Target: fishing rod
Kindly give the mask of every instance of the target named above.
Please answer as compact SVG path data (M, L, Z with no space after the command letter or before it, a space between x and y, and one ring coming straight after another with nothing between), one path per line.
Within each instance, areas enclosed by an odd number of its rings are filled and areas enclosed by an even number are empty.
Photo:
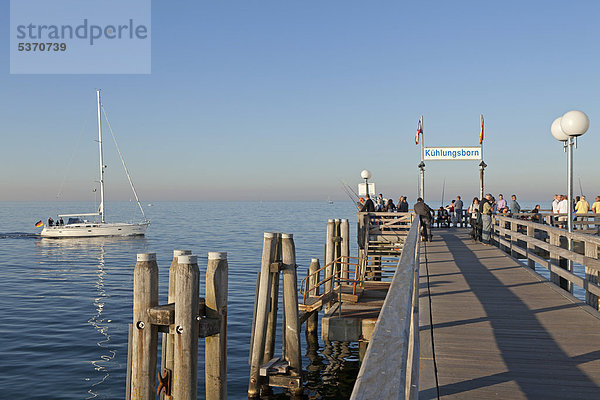
M581 178L578 178L579 183L580 191L581 196L583 196L583 192L581 182Z
M361 208L358 206L358 198L354 199L352 195L348 189L347 185L342 181L340 180L341 184L342 182L342 187L352 202L357 208L357 209Z
M347 184L342 180L340 178L340 182L348 189L352 192L357 200L361 197L353 190L351 186Z

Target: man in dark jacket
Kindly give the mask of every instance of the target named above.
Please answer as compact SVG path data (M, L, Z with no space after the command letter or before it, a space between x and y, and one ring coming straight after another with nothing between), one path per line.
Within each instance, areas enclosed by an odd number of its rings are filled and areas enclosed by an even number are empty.
M432 235L430 234L431 228L431 223L433 210L424 202L422 198L418 198L416 203L413 208L415 212L419 217L420 221L422 225L422 237L424 241L432 241Z
M373 202L370 198L369 194L368 193L365 197L366 199L365 203L361 209L360 212L373 212L375 211L375 207Z
M397 212L408 212L409 206L407 200L406 202L406 197L402 196L401 195L397 208Z

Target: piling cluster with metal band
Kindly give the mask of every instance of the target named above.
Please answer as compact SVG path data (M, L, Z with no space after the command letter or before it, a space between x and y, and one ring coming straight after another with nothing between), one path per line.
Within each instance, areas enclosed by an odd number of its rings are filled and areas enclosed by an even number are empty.
M189 400L197 398L198 338L205 338L205 363L206 399L227 399L226 382L226 343L228 268L226 253L208 252L205 298L199 297L199 282L200 274L196 257L188 250L175 250L169 273L168 304L158 306L158 267L155 253L138 254L134 271L133 322L130 326L130 336L128 352L127 399L151 399L158 395L167 400ZM158 331L163 333L161 364L161 371L156 374Z

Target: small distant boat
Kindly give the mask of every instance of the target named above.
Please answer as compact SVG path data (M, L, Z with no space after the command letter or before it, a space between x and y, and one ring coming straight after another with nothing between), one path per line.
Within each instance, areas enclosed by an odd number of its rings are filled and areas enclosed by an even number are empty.
M63 217L68 219L66 223L60 225L58 221L51 226L46 224L40 234L43 238L62 238L85 237L120 236L129 236L144 235L147 228L150 223L146 218L138 197L126 167L123 160L123 165L136 200L144 218L143 222L137 223L125 223L123 222L109 223L105 221L104 186L104 171L105 167L103 159L101 109L100 90L97 90L98 123L99 137L100 185L100 204L97 212L90 213L64 214L57 215L61 221ZM95 221L91 222L84 217L95 216Z
M149 204L146 206L151 207L154 205L152 203L147 203Z
M334 204L332 200L328 197L328 204Z

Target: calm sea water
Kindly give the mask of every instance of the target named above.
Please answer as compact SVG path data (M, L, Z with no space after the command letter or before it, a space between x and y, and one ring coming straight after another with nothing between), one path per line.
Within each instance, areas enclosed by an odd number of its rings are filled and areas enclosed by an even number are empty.
M144 208L152 223L144 238L66 239L42 239L36 236L35 222L60 213L87 212L94 209L91 203L0 203L0 292L4 298L0 305L0 385L3 397L35 399L117 399L125 396L128 325L131 321L133 269L137 252L156 252L160 274L160 304L166 303L169 267L174 249L191 249L198 257L203 282L208 251L227 251L229 266L228 366L228 394L233 400L246 398L249 369L248 356L256 278L261 259L263 232L277 231L294 234L300 278L304 276L312 257L322 258L327 218L349 218L352 238L356 236L355 211L350 201L331 204L324 202L202 202L194 203L160 202ZM358 352L356 347L343 343L320 343L319 352L305 357L303 365L311 371L307 391L311 398L343 398L348 396L358 369ZM137 207L132 203L108 203L108 221L135 220ZM203 340L199 344L199 399L204 397ZM356 244L352 243L352 254L356 253Z

